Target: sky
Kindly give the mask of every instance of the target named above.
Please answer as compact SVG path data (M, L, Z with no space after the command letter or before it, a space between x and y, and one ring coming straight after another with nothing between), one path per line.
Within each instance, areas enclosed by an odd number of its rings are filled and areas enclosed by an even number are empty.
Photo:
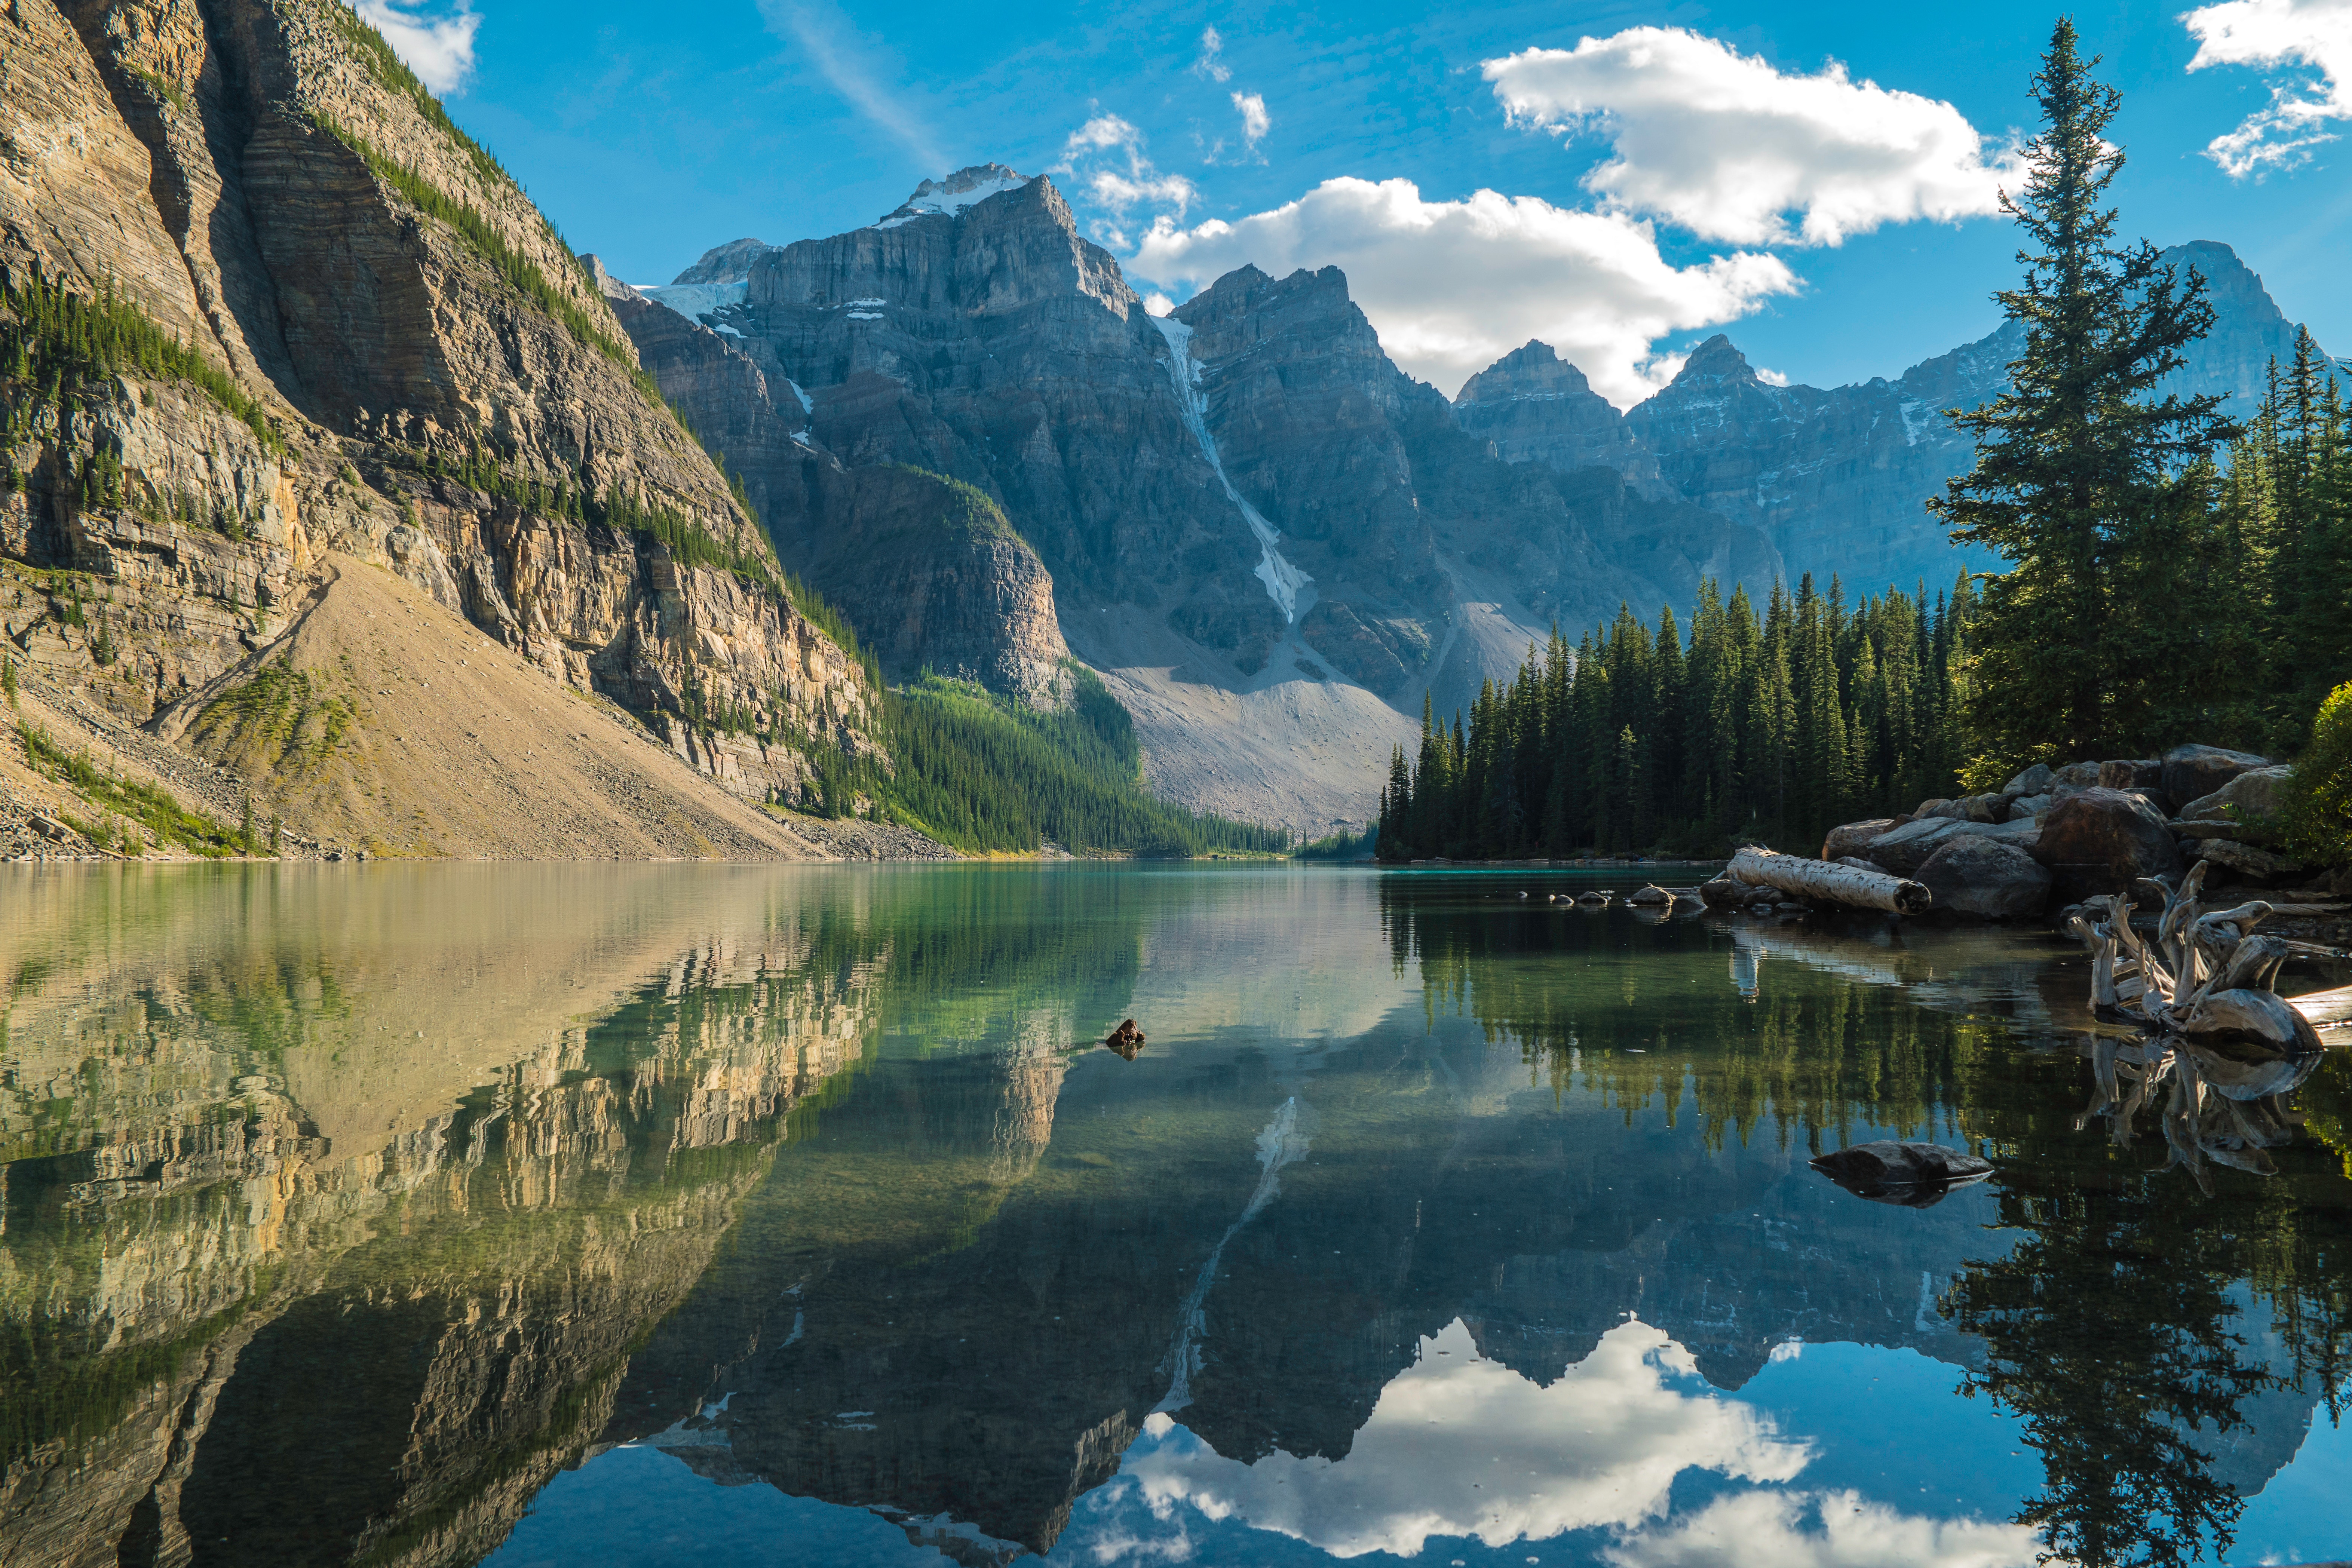
M714 0L661 8L597 0L359 0L465 127L505 162L573 246L635 283L666 282L709 247L746 235L780 244L872 224L926 178L991 160L1055 181L1085 229L1161 310L1247 261L1272 272L1338 264L1399 365L1452 395L1465 377L1531 338L1549 342L1622 406L1670 379L1687 349L1720 330L1769 378L1824 385L1894 374L1996 327L1994 291L2015 281L2017 234L1997 207L2034 121L2028 84L2058 12L2048 4L1735 5L1354 0L1348 4L883 5L854 0ZM2227 242L2330 352L2352 353L2352 0L2223 0L2202 5L2095 2L2071 13L2124 104L2110 134L2128 154L2113 193L2126 237Z

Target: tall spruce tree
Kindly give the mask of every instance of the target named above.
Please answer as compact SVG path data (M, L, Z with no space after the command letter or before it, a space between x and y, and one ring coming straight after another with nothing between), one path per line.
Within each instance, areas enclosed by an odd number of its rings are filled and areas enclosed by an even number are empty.
M2180 672L2152 668L2139 644L2151 618L2180 614L2179 604L2137 602L2119 592L2119 579L2144 574L2154 552L2177 542L2185 516L2211 488L2190 471L2234 432L2218 412L2220 395L2151 395L2214 319L2199 274L2180 278L2147 242L2118 248L2116 210L2102 204L2125 155L2105 138L2121 94L2092 78L2070 19L2059 20L2032 85L2044 128L2026 147L2028 175L2022 195L2000 197L2027 237L2021 285L1997 296L2008 314L2026 327L2025 350L2010 367L2010 390L1978 411L1948 413L1978 443L1977 465L1929 504L1959 542L1990 545L2014 564L1987 580L1971 626L1979 697L1968 712L1971 745L2001 763L2053 749L2078 758L2145 737L2118 731L2140 723L2151 704L2144 689Z

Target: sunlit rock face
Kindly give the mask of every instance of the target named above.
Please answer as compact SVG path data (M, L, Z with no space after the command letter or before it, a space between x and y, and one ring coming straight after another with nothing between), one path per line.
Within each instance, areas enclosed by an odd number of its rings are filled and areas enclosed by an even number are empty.
M881 957L748 899L680 912L642 874L558 872L527 927L445 879L388 901L291 869L272 879L275 953L215 935L250 917L244 883L181 884L184 897L123 885L162 935L124 971L105 949L78 952L71 933L88 907L18 883L6 942L68 955L20 992L8 1020L12 1092L0 1100L12 1218L0 1251L0 1293L29 1361L8 1373L52 1391L48 1411L7 1457L0 1532L49 1562L289 1562L377 1552L384 1562L468 1560L497 1543L535 1489L601 1429L630 1343L688 1289L772 1157L792 1110L861 1059ZM125 1401L106 1394L128 1375L139 1391Z

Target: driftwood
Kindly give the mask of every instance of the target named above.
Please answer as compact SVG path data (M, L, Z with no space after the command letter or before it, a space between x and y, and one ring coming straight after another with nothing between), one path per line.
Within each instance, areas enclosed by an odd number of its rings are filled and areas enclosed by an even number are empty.
M1727 876L1746 883L1769 887L1797 898L1906 915L1925 913L1933 903L1931 892L1920 883L1875 871L1781 854L1752 846L1739 849L1727 867Z
M2117 1145L2130 1143L2137 1116L2167 1079L2170 1080L2160 1120L2171 1165L2182 1166L2209 1193L2208 1162L2267 1175L2273 1169L2267 1150L2289 1140L2294 1120L2284 1099L2315 1069L2324 1049L2309 1014L2332 1008L2300 1006L2275 990L2285 959L2310 951L2306 945L2253 932L2273 908L2258 900L2208 912L2199 900L2206 862L2200 861L2176 887L2168 878L2154 879L2165 900L2152 942L2132 926L2133 900L2120 893L2092 901L2092 915L2075 915L2068 925L2093 955L2092 1000L2095 1014L2112 1023L2138 1026L2142 1037L2125 1043L2102 1036L2090 1046L2096 1097L2076 1125L2108 1115Z

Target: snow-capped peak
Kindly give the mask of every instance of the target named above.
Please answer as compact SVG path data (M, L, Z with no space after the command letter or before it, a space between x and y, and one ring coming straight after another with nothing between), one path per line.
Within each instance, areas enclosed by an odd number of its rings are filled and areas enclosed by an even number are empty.
M924 180L906 203L872 226L889 229L926 216L957 216L971 205L998 195L1027 185L1031 179L1004 165L994 163L964 168L939 181Z
M742 335L738 330L714 321L713 318L725 308L744 305L748 295L748 280L738 280L727 283L679 285L634 285L635 291L646 300L667 307L692 320L734 337Z

